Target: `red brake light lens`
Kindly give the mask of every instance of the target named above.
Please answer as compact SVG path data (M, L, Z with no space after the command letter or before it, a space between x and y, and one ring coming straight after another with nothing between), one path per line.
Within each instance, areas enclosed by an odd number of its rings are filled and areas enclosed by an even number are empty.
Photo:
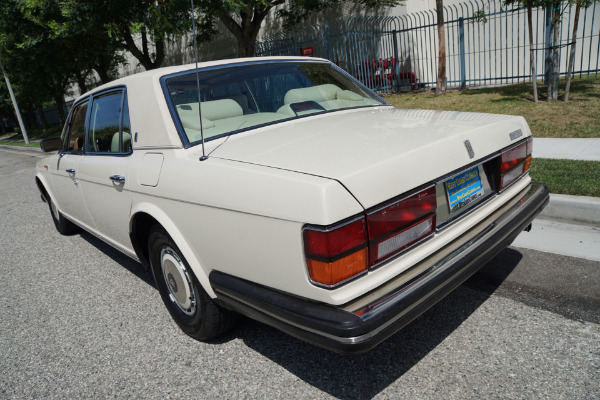
M366 227L365 218L360 219L341 226L328 229L319 230L311 228L304 230L304 239L306 254L314 256L332 258L366 243Z
M501 156L501 171L504 172L512 168L524 160L527 156L527 144L523 142L523 144L505 152Z
M374 265L406 248L432 233L435 227L436 194L435 187L433 186L411 196L368 214L367 219L369 233L370 255L370 266Z
M431 187L403 200L396 202L381 209L368 214L369 239L374 240L393 233L404 227L411 224L425 216L434 212L436 207L435 187Z
M336 226L322 228L312 227L305 228L303 236L309 274L312 281L327 286L333 286L367 270L367 230L365 218L363 217L354 221Z
M500 159L500 179L499 190L501 191L526 173L529 169L531 161L532 147L532 139L528 139L527 141L501 154Z

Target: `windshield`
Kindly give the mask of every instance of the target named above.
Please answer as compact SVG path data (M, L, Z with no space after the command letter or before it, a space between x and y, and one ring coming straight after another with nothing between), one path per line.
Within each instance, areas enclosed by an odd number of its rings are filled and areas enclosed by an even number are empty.
M362 87L352 79L327 63L286 63L266 63L218 68L199 72L201 100L202 127L205 140L209 140L253 127L335 110L381 105L385 104L375 95ZM193 144L201 140L196 73L191 72L165 79L166 89L178 119L177 124L186 136L189 143Z

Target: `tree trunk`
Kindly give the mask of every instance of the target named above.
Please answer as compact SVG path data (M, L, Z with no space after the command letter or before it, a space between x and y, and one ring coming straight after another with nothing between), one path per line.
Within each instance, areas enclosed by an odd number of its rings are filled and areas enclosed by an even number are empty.
M86 82L86 77L87 73L83 73L79 71L75 73L75 77L80 90L81 94L85 93L89 90L88 89Z
M273 7L283 3L283 1L275 1L261 7L255 6L248 6L240 11L239 18L240 24L228 14L224 14L220 16L220 20L225 26L236 38L238 42L238 57L253 57L255 52L255 48L254 44L260 30L263 21Z
M532 23L532 7L527 7L528 26L529 32L530 56L530 64L532 81L533 93L534 102L538 103L537 82L537 77L536 62L535 51L533 42Z
M107 68L106 68L102 65L98 64L94 64L93 68L100 78L100 79L103 84L106 83L110 82L112 79Z
M559 49L561 16L560 7L560 2L554 9L554 15L553 19L554 25L554 38L553 42L554 46L554 50L552 58L552 62L553 66L552 69L553 73L552 77L553 81L552 94L552 100L556 101L558 97L558 81L560 70Z
M253 57L255 53L255 43L257 36L258 32L254 32L246 30L244 30L241 37L238 40L238 57Z
M35 110L40 119L40 120L42 124L43 130L47 130L49 127L49 125L46 118L42 108L38 105L35 105Z
M155 52L155 56L153 61L149 51L149 47L147 35L145 30L142 30L142 49L140 50L137 46L128 27L121 29L121 33L125 42L124 47L127 50L139 61L146 70L150 70L158 68L161 66L165 56L164 37L158 38L154 38Z
M552 5L552 16L550 38L550 65L548 77L547 100L549 102L557 99L557 89L559 68L558 51L558 45L560 30L559 32L560 16L560 3Z
M568 70L565 89L564 100L566 102L569 100L570 86L572 74L574 67L574 60L576 47L577 34L578 24L580 12L580 5L577 3L576 7L574 20L573 31L572 35L569 59Z
M443 0L436 0L437 24L438 30L439 52L438 75L437 77L436 94L444 94L446 91L446 55L445 32L445 28L443 12Z
M553 70L553 63L552 63L554 47L553 40L554 39L553 30L555 26L552 21L551 24L548 47L549 45L549 52L547 60L547 68L548 70L546 80L547 78L547 93L546 102L550 102L552 98Z
M30 110L27 110L25 119L28 126L25 127L28 129L33 129L38 127L37 121L35 117L35 113L32 109L28 109Z
M61 126L64 126L66 119L64 108L65 108L65 103L62 94L60 95L56 95L54 96L54 100L58 110L59 117L59 121Z

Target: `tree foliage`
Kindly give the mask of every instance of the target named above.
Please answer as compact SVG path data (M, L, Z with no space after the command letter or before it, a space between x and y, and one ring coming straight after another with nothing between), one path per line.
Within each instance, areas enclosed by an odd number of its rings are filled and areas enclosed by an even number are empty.
M48 31L39 23L40 19L57 13L57 9L47 4L43 7L37 7L28 1L6 0L0 4L0 57L7 73L10 77L15 94L29 121L33 119L32 115L33 111L42 107L45 102L56 100L60 100L60 104L64 103L64 95L71 82L72 73L77 67L64 61L69 59L68 46L64 38L49 35Z
M266 17L274 8L277 17L285 28L289 28L305 20L310 14L328 9L343 3L341 0L203 0L198 0L196 4L200 15L199 25L200 29L199 39L204 41L209 40L217 33L216 24L219 20L234 35L238 43L238 57L249 57L254 55L254 45L262 24ZM404 0L352 0L353 3L368 8L388 6L394 6L401 4Z
M69 88L76 82L82 92L87 91L97 80L90 77L97 76L103 84L111 81L116 74L118 67L125 62L124 51L129 51L146 70L160 67L165 57L165 44L173 36L189 31L191 24L190 3L185 0L60 0L3 0L0 4L0 57L9 75L20 103L25 110L41 109L43 103L55 101L59 106L59 113Z
M64 97L75 84L83 93L99 81L106 83L113 79L119 67L126 62L124 52L130 52L146 70L162 66L168 41L191 30L192 14L189 0L4 0L0 4L0 57L11 80L21 107L30 117L46 103L55 102L63 110ZM209 40L217 34L216 24L220 21L237 38L239 56L254 56L254 44L266 16L274 12L285 28L300 23L311 14L345 3L341 0L195 0L199 26L198 35L201 40ZM398 5L404 0L351 0L354 5L366 8ZM7 108L1 107L4 116Z

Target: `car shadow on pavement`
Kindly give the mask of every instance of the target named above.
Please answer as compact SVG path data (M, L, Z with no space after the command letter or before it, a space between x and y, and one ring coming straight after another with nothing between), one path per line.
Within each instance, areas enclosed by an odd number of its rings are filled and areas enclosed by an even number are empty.
M307 383L333 396L343 399L368 399L377 395L407 372L445 339L488 299L493 292L519 263L522 257L520 253L513 249L506 249L466 282L410 324L369 352L352 356L338 354L303 342L264 324L244 318L235 329L223 338L240 338L247 346L275 362Z
M154 279L150 271L145 269L140 262L134 260L86 231L82 231L78 234L90 244L109 257L114 261L122 266L145 283L157 289Z
M522 255L515 249L507 248L453 292L404 328L369 352L356 355L342 355L308 344L265 324L242 317L235 328L209 343L217 345L236 339L242 340L248 347L281 366L305 382L324 392L341 399L366 399L373 398L406 373L451 334L484 303L521 261ZM138 262L133 260L87 232L80 232L82 238L149 285L156 288L152 275Z

